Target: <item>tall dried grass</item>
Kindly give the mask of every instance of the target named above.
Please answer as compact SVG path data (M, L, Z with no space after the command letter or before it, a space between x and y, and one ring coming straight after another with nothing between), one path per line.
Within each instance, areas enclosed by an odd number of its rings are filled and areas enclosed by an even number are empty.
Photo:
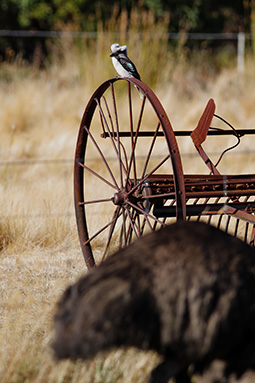
M102 382L141 382L159 358L151 353L141 353L134 350L112 352L106 357L100 356L85 364L68 362L56 364L50 351L51 329L55 302L65 287L86 270L79 247L75 224L72 197L72 162L79 122L85 105L93 90L104 80L116 76L109 57L109 45L114 42L114 35L106 34L102 28L97 41L80 45L71 41L56 46L52 64L47 70L38 72L27 66L0 64L0 129L1 133L0 148L0 274L0 336L2 340L0 347L0 379L2 383L41 382L61 383ZM255 86L254 62L247 61L246 71L242 77L238 76L234 64L216 75L211 62L201 54L194 57L195 66L183 56L177 57L168 49L163 33L169 22L168 16L156 26L153 14L131 14L131 33L127 35L127 16L124 12L120 16L116 14L109 22L108 31L121 32L120 44L128 44L130 57L135 61L143 79L152 87L162 102L175 129L193 129L209 97L213 97L218 105L217 112L228 120L237 128L255 128ZM243 140L241 149L243 156L227 155L221 166L222 172L254 172L253 141L249 138ZM185 171L192 172L204 171L204 165L196 155L193 145L187 139L179 139ZM208 145L212 155L219 156L221 143L209 141ZM142 30L158 33L154 40L149 35L142 40L134 33Z

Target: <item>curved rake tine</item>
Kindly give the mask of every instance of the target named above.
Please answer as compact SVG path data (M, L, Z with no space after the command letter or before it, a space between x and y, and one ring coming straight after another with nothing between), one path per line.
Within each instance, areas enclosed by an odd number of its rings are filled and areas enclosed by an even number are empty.
M226 222L225 232L228 232L229 225L231 217L230 214L227 218L227 224Z
M248 243L248 232L249 224L250 223L246 222L246 226L244 236L244 241ZM236 227L235 232L236 233L237 233L237 227L239 223L239 219L237 219ZM246 196L244 202L248 202L248 200L250 197L251 196ZM234 235L236 236L236 234ZM254 225L253 226L254 228Z
M95 140L93 136L89 130L85 125L84 128L91 139L93 143L98 151L106 167L109 172L112 179L117 189L118 189L118 185L114 176L101 150Z
M156 231L158 222L154 222L153 229L153 231ZM164 217L162 221L162 222L165 226L166 222L167 217Z
M246 222L245 232L244 237L244 241L247 242L248 236L248 232L249 224L250 223Z
M240 219L238 218L237 217L235 228L234 236L237 237L239 224L240 223Z
M223 216L223 214L221 214L218 220L217 228L219 229L220 227Z

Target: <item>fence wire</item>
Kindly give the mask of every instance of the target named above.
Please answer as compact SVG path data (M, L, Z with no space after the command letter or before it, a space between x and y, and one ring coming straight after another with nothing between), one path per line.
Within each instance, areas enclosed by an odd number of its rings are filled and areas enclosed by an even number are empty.
M242 32L234 33L187 33L180 32L176 33L166 33L162 35L169 40L179 40L186 39L184 40L209 41L233 41L236 43L237 59L237 67L238 73L243 73L245 69L245 52L246 42L255 37L251 34ZM117 39L120 37L120 33L100 32L86 32L64 31L51 31L17 30L0 30L0 37L6 38L10 37L21 38L33 38L54 39L58 38L64 39L68 38L77 39L95 39L99 36L110 36ZM136 33L132 32L132 36L136 36L140 38L146 36L157 37L157 33L151 33L147 32L141 33L140 32ZM127 32L127 37L130 35Z
M20 160L0 161L0 165L1 167L10 166L22 166L45 165L55 165L57 164L72 165L74 164L74 160L69 158L70 159L40 159ZM254 151L253 150L249 150L245 149L247 150L238 150L236 153L235 151L231 152L231 155L250 155L248 154L254 155ZM199 155L195 152L182 152L180 157L185 157L189 158L196 157ZM207 151L207 154L211 156L218 155L219 155L219 151ZM96 162L101 161L97 158L90 157L89 161L94 162ZM109 160L113 160L117 159L114 157L110 157L109 155ZM139 155L136 157L143 159L141 158L146 158L146 156L140 156Z
M28 169L32 166L40 165L46 167L54 165L63 165L66 169L63 173L63 181L65 185L66 192L69 188L67 199L70 198L70 189L72 189L73 179L72 170L74 163L74 159L69 158L55 159L43 159L33 158L35 159L23 160L4 160L0 161L0 166L3 172L7 169L20 166ZM15 220L28 219L36 219L36 220L48 218L48 217L55 218L62 218L67 220L70 224L73 219L74 215L74 206L70 205L69 201L66 201L66 210L64 211L43 213L25 214L16 214L15 212L7 217L3 210L0 213L0 221L5 220L6 218ZM240 150L231 152L231 156L250 155L254 155L254 150ZM181 156L183 160L188 159L197 158L199 159L197 152L182 152ZM29 187L30 182L36 182L36 179L33 178L28 180L24 184L24 188ZM216 156L220 153L216 151L207 152L209 156ZM101 161L97 158L90 158L91 162L95 162ZM56 176L60 177L59 176L59 172L56 171ZM7 187L6 192L7 194L9 191ZM145 158L144 156L140 156L141 158ZM111 160L115 160L114 156ZM3 194L1 197L3 198Z
M75 38L88 39L95 38L101 35L108 35L116 37L120 37L120 33L100 32L86 32L64 31L45 31L23 30L0 30L0 37L20 37L29 38L33 37L40 38ZM181 39L185 38L189 40L238 40L239 35L244 33L241 32L237 33L185 33L181 32L177 33L166 33L162 35L170 40L173 39ZM138 32L136 33L132 32L133 37L136 35L140 37L151 35L149 36L156 36L156 33L151 33L147 32L143 33ZM248 34L245 34L246 39L250 39L252 35ZM126 36L129 36L128 32Z

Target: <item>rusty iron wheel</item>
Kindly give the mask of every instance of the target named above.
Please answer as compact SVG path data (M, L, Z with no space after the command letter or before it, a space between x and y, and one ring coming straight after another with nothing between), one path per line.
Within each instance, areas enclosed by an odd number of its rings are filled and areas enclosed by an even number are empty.
M90 99L85 110L80 126L77 142L74 167L74 189L75 205L78 233L83 254L87 267L91 268L117 249L125 246L145 233L152 230L156 230L166 223L167 218L159 219L153 213L153 207L154 203L150 180L159 174L164 179L164 174L172 175L174 199L172 201L176 211L174 219L185 219L186 210L184 180L180 156L174 133L166 113L158 99L151 89L141 81L134 79L126 79L114 78L108 80L99 86ZM164 201L164 194L160 199ZM157 186L155 181L153 187ZM139 94L136 87L140 90Z

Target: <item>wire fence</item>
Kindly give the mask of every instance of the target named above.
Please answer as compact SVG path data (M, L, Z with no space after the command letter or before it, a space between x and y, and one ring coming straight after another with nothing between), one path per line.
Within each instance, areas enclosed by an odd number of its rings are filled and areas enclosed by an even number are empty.
M237 60L237 69L239 73L243 72L245 68L245 50L246 41L252 40L253 36L250 34L245 34L244 32L232 33L167 33L163 35L169 40L182 40L180 39L203 41L209 40L220 41L232 41L236 42ZM19 38L44 38L53 39L57 38L88 39L94 39L101 35L110 35L117 39L120 35L119 33L101 32L86 32L64 31L53 31L19 30L0 30L0 37L4 37L6 38L10 37ZM148 35L150 33L137 33L138 37L142 38L144 35ZM155 33L149 35L157 37ZM132 34L135 35L134 31Z
M67 199L59 212L47 210L47 212L21 212L19 215L14 209L13 213L6 215L4 211L0 212L0 221L11 220L19 221L20 220L34 220L55 219L60 218L65 221L68 227L75 226L74 219L74 207L72 203L70 203L71 194L73 193L73 176L72 171L74 163L74 159L70 158L54 159L43 159L33 158L35 159L23 160L0 160L0 167L3 173L5 168L11 169L12 168L22 167L25 171L33 166L40 166L44 167L45 174L47 174L47 167L57 165L62 165L68 171L63 171L61 176L63 181L65 190L67 194L64 199ZM236 157L237 156L247 155L254 156L254 150L245 148L244 150L232 150L231 155ZM182 151L181 156L183 160L195 159L200 160L197 152ZM33 187L34 183L37 183L37 179L34 178L23 183L24 188ZM220 152L212 150L208 152L208 156L218 156ZM56 170L56 187L59 187L59 171ZM100 161L98 158L90 158L91 162ZM6 188L6 193L10 192L9 188ZM20 193L21 189L16 192ZM18 175L18 168L16 172ZM63 209L64 205L67 207ZM14 178L13 182L15 182Z
M69 158L70 159L40 159L20 160L0 161L0 167L19 166L23 166L27 167L37 165L55 165L57 164L62 165L60 164L66 165L73 166L74 162L74 160ZM248 155L254 155L254 150L250 150L244 149L246 150L240 150L231 152L232 157L233 156ZM198 157L198 156L197 152L182 152L181 157L191 158L196 157L194 158ZM219 151L212 151L208 150L208 155L215 156L219 155ZM97 158L92 157L88 160L94 163L95 162L102 161ZM111 161L115 161L116 159L117 158L113 157L108 156L108 160ZM139 156L138 154L137 158L146 158L146 156Z
M0 30L0 37L30 37L53 38L76 38L89 39L98 37L100 34L109 35L116 37L120 37L120 33L108 32L86 32L64 31L47 31L25 30ZM251 34L244 34L243 32L233 33L185 33L179 32L177 33L165 33L163 37L167 37L169 40L174 39L181 39L185 38L189 40L238 40L240 35L244 35L246 39L251 39ZM151 34L148 32L132 32L132 35L137 35L141 37L148 34L156 36L156 33Z
M50 165L63 164L68 165L68 164L72 165L73 163L73 159L31 159L29 160L16 160L4 161L0 161L0 165L1 167L10 166L31 166L40 164L43 165Z
M4 203L0 212L0 221L11 220L24 220L33 219L37 220L51 218L61 218L70 223L74 215L74 210L70 200L72 192L72 172L74 160L70 158L62 159L45 159L31 158L33 159L9 160L0 160L1 182L2 187L1 199ZM47 200L50 204L59 198L63 198L61 206L57 211L51 211L51 209L44 209L40 213L32 211L34 209L27 209L27 202L31 197L30 190L35 189L38 191L48 179L48 174L50 174L52 187L57 190L49 195ZM14 203L16 198L20 201L20 208L18 214L15 207L11 213L7 208L8 213L5 211L7 199L10 206ZM35 192L35 200L32 205L38 205L40 211L40 205L43 203L41 195L39 198ZM34 174L30 176L31 167L39 166L39 171L38 176ZM65 195L57 193L60 187L65 191ZM26 200L26 206L23 212L22 203L23 199ZM47 170L51 167L54 167L54 170ZM1 236L1 226L0 228L0 238ZM62 183L60 186L60 179ZM33 202L30 200L29 204Z

